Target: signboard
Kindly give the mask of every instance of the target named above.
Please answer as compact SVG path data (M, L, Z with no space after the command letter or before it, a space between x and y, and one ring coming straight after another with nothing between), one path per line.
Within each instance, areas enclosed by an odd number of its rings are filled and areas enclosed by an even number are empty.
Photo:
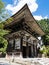
M18 38L19 39L15 39L15 49L20 49L20 39Z

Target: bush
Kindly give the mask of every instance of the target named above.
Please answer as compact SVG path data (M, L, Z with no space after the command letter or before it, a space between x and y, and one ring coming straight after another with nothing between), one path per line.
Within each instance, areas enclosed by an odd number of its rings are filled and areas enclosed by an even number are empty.
M2 44L4 46L0 48L0 53L1 51L4 55L6 52L7 44L8 44L7 40L6 40L2 37L0 37L0 44Z
M49 46L47 46L43 45L40 49L40 53L42 54L46 54L44 55L49 56Z

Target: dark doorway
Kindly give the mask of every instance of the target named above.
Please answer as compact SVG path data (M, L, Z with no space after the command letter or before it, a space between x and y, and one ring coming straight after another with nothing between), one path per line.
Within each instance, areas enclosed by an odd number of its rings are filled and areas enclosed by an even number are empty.
M31 46L29 46L29 57L31 57Z
M23 48L22 52L23 58L26 58L26 46L21 47Z

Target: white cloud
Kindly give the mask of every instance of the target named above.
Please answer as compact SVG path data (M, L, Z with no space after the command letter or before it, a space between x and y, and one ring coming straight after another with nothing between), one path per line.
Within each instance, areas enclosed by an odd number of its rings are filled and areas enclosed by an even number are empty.
M19 0L13 0L13 4L16 5L17 5L18 1Z
M48 17L48 15L43 18L47 19Z
M37 10L38 6L38 3L37 5L36 0L14 0L14 1L13 5L9 4L6 6L6 9L12 11L12 15L13 14L15 13L19 10L27 3L29 8L31 12L35 12ZM18 2L17 3L17 1L18 1ZM15 5L16 4L18 5Z
M42 17L40 14L39 16L35 15L34 17L36 20L47 19L48 17L49 16Z
M13 5L9 4L8 4L6 8L7 10L11 10L12 12L13 8Z

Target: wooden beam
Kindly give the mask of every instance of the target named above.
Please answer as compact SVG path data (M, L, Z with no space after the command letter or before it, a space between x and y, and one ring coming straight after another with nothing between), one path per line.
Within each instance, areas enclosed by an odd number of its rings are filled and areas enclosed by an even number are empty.
M24 22L23 29L32 35L37 38L37 36L39 36L39 34L38 34L34 31L32 31L30 27L25 23Z

